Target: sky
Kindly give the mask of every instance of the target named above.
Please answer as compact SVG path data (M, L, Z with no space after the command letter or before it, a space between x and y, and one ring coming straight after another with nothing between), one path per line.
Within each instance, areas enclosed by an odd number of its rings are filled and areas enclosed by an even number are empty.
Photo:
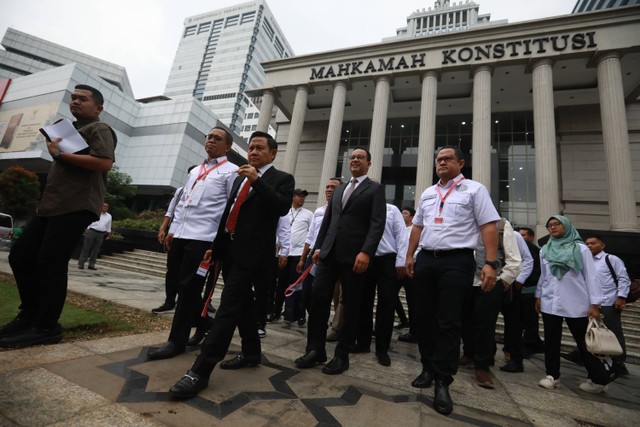
M0 5L0 36L4 36L5 31L9 27L125 67L136 98L140 98L162 94L181 35L185 18L243 2L242 0L68 0L1 0ZM417 10L434 6L434 0L322 0L318 1L300 0L267 0L267 4L296 55L300 55L376 43L387 37L395 36L397 28L406 26L406 17ZM538 19L571 13L577 0L475 0L480 6L479 14L491 14L491 21L506 19L511 23Z

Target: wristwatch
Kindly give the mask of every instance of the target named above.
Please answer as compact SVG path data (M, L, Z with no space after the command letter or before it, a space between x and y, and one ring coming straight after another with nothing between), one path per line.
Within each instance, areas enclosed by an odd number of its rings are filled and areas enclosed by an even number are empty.
M59 160L60 158L61 153L58 149L54 154L51 155L54 160Z
M495 270L499 269L500 267L500 262L496 260L497 261L491 261L487 260L486 262L485 260L485 264L490 266Z

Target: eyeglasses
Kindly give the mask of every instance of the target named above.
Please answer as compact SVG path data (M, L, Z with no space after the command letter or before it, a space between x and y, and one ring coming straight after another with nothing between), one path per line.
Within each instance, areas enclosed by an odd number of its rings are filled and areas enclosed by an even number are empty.
M437 164L443 162L448 162L456 160L456 158L452 156L446 156L442 157L439 157L435 159L435 163Z
M561 227L562 225L563 224L558 222L556 223L549 223L546 227L547 229L551 229Z
M366 159L367 156L365 155L352 155L348 158L351 160L362 160Z

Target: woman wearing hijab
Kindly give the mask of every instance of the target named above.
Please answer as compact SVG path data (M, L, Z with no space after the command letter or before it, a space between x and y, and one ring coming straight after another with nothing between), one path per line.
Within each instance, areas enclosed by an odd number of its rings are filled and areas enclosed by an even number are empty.
M600 318L600 307L603 297L602 292L596 281L596 272L591 253L567 217L558 214L549 218L546 225L551 238L540 251L541 273L536 293L536 310L542 314L545 340L545 361L546 377L539 381L539 386L549 389L557 387L560 375L560 351L563 319L567 323L585 363L590 378L579 386L581 390L593 393L601 393L607 384L599 384L593 381L595 370L601 366L601 361L586 350L585 337L589 317Z

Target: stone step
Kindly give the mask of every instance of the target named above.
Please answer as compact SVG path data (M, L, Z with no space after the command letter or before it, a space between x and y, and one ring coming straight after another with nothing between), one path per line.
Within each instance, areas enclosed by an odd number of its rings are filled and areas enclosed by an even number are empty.
M132 252L128 252L111 256L104 256L100 258L100 264L114 268L160 277L164 277L166 269L166 254L136 249ZM631 363L640 363L640 304L634 303L627 306L622 316L627 348L627 360ZM576 346L568 327L564 323L562 339L562 351L569 351ZM503 336L504 324L501 314L496 324L496 335L500 340ZM408 313L405 292L402 288L399 295L406 313ZM221 278L215 288L220 289L224 284ZM540 334L543 339L543 330L542 319L540 319Z

